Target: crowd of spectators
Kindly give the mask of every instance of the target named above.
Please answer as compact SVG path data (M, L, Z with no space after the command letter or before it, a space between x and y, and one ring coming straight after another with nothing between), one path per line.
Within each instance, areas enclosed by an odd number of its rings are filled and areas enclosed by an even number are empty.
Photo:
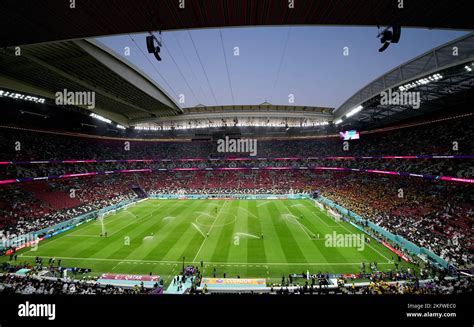
M436 182L415 178L370 176L352 172L282 171L182 171L180 172L165 172L88 177L45 183L43 192L61 192L69 195L71 189L75 190L77 205L69 208L56 208L47 202L38 200L38 191L32 192L20 186L4 187L0 210L3 233L10 232L10 236L19 235L51 226L79 215L91 211L132 198L136 195L130 188L134 183L150 195L171 194L213 194L217 195L238 194L268 194L311 193L318 189L323 195L353 212L410 241L419 246L427 248L449 262L461 267L469 265L472 261L472 220L474 213L471 203L473 194L471 186L460 183ZM25 202L25 198L31 201Z
M474 290L472 281L468 278L461 278L457 279L452 279L436 280L421 285L419 282L399 283L392 283L381 281L372 282L367 286L347 291L356 294L375 294L379 295L388 294L417 294L415 295L424 294L451 294L472 293Z
M474 146L470 137L474 132L474 126L471 115L463 118L446 120L442 122L379 132L361 133L361 140L353 140L349 142L349 147L344 147L339 136L331 136L308 139L289 139L273 140L259 139L257 145L257 156L270 158L275 157L355 156L406 155L472 155L474 151ZM110 139L89 137L76 137L59 134L55 134L0 128L0 161L43 160L65 160L156 159L209 158L220 158L230 154L218 153L217 141L203 141L197 142L177 141L141 140ZM250 156L250 153L241 153L240 156Z
M204 159L198 162L182 161L131 162L127 163L71 163L61 164L57 163L45 164L14 164L0 166L0 179L5 180L19 178L32 178L52 176L59 176L67 174L81 174L95 172L151 169L152 171L195 168L202 169L229 169L244 168L248 169L255 168L275 168L290 167L296 169L307 167L311 169L320 167L381 170L454 177L463 178L474 178L474 169L469 160L455 159L360 159L309 159L265 160L254 158L250 160L218 160Z
M301 140L258 140L258 157L277 158L301 157L307 159L265 160L209 160L225 156L217 151L217 142L160 142L153 140L125 140L70 136L0 128L0 161L31 160L77 160L173 159L172 161L103 163L21 164L0 164L0 179L11 178L54 176L95 171L109 172L115 170L153 169L153 173L111 174L69 179L5 185L0 187L0 232L18 235L45 228L74 217L136 196L131 186L137 186L150 195L169 194L282 194L318 191L335 202L418 245L426 248L458 266L468 266L472 261L472 197L472 186L461 183L450 183L397 176L389 177L353 172L340 172L309 170L264 170L269 167L333 167L384 170L472 178L474 171L469 159L359 159L355 160L313 159L307 157L405 155L474 155L474 143L469 139L474 131L471 116L413 127L362 134L360 140L350 141L347 149L338 137L325 137ZM256 168L263 170L245 170L205 171L206 168ZM203 158L198 161L186 161L185 158ZM202 168L198 171L184 171L190 168ZM164 169L179 171L160 171Z
M473 239L472 234L474 211L472 205L473 191L470 185L436 182L410 178L402 179L395 177L376 178L357 176L353 174L338 174L321 188L323 194L327 197L349 210L408 240L421 247L427 248L447 261L459 266L467 266L472 263Z
M128 178L122 178L118 176L108 177L104 175L90 178L81 178L55 182L39 184L32 190L28 190L28 186L13 186L0 188L1 195L0 200L0 236L4 239L11 238L49 227L84 214L134 198L135 194L129 187L134 181ZM64 199L60 204L53 202L57 197ZM66 199L70 201L70 206L67 206ZM49 196L44 198L45 193Z
M341 281L336 289L328 288L328 282L323 278L315 282L307 282L303 285L292 286L286 285L272 285L270 294L319 294L323 293L348 294L373 294L377 295L396 294L453 294L470 293L474 292L472 280L465 278L435 279L431 281L422 283L418 280L413 280L392 282L382 280L370 281L366 287ZM153 289L147 289L142 286L127 287L127 288L108 285L102 285L92 280L77 280L69 278L59 278L31 276L19 276L12 274L0 274L0 294L7 295L17 294L26 295L121 295L144 294L161 294L156 291L162 288L157 283ZM194 280L190 291L192 294L208 293L208 291L197 291ZM175 278L174 283L179 283Z
M153 294L153 290L146 289L142 286L137 286L130 288L126 288L107 285L101 285L93 281L56 278L40 278L36 276L18 276L11 274L0 274L0 294L5 295L13 294L30 295L34 294L37 295L111 295L134 294Z
M361 134L361 140L351 140L346 144L337 136L329 136L310 139L290 139L272 140L262 139L257 141L257 158L301 158L284 160L258 160L247 153L218 153L217 141L201 141L197 142L183 141L133 140L83 137L0 128L0 161L38 161L32 164L22 163L0 165L0 179L29 178L132 169L218 168L289 167L332 167L383 170L468 178L474 178L474 169L469 160L440 158L434 159L364 159L360 157L375 156L412 156L431 155L436 156L461 155L474 155L474 146L469 137L474 133L474 125L470 116L461 118L407 128ZM45 160L138 160L162 160L166 161L134 162L66 163L40 163ZM221 159L229 156L248 157L253 160L236 161ZM359 157L354 160L338 160L333 157ZM187 158L198 158L202 161L182 161ZM307 159L315 156L320 159Z

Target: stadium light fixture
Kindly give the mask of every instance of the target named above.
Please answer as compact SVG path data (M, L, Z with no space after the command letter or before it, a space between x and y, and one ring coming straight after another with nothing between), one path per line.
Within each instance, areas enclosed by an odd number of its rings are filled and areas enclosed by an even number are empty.
M119 124L118 123L116 127L119 129L125 130L127 128Z
M346 118L347 116L348 118L353 116L359 112L363 109L363 106L360 105L358 106L350 111L350 112L346 114Z
M464 68L469 72L473 71L472 70L472 68L466 65Z
M145 123L139 124L134 127L137 130L148 130L152 131L157 130L163 131L174 130L180 130L228 127L232 126L243 127L268 127L289 128L320 127L329 125L329 121L317 119L307 118L303 119L299 118L288 118L284 119L278 118L267 118L260 117L256 118L246 117L240 117L236 120L215 119L214 118L208 119L204 119L186 120L179 122L168 121L160 122L159 126L155 125L151 126Z
M335 125L340 125L338 124L342 123L342 119L339 119L334 122Z
M43 104L45 103L46 99L21 93L13 92L12 92L5 90L0 89L0 98L2 97L11 98L17 100L26 101Z
M97 114L93 113L92 114L91 112L90 117L92 117L99 120L109 124L113 122L111 120Z
M412 88L419 86L425 85L434 82L436 82L444 77L440 73L436 73L429 76L422 78L418 79L418 80L410 82L401 86L399 86L399 90L402 91L406 91Z

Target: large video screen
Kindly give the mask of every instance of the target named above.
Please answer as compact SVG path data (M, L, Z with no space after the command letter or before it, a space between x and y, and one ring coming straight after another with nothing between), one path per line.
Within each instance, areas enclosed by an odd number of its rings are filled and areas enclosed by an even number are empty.
M360 139L360 133L356 130L349 130L347 131L341 132L339 133L342 140L343 139L345 141L349 140L353 140Z

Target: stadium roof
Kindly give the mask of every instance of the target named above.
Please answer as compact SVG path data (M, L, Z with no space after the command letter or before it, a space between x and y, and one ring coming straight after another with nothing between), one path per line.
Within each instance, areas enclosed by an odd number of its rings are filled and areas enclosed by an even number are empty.
M95 107L92 111L127 126L130 120L168 116L179 114L181 110L158 84L132 64L98 42L89 40L76 40L24 46L21 49L21 56L16 56L13 49L6 49L0 52L0 86L12 90L29 93L51 99L55 99L55 94L64 90L76 92L95 91Z
M398 9L399 2L391 0L364 1L358 0L299 0L294 2L294 8L289 8L288 1L276 0L257 1L247 0L197 0L184 2L184 8L180 8L180 0L143 0L139 1L121 0L77 1L75 8L70 8L70 1L4 0L0 3L0 47L111 35L152 31L235 26L296 25L338 25L381 26L397 25L409 27L464 29L474 29L474 21L470 13L474 12L474 1L468 0L447 1L443 0L429 0L403 1L404 9Z
M412 117L438 109L445 104L442 99L448 96L452 97L465 91L474 91L474 33L470 33L431 50L389 71L362 88L347 100L334 111L334 121L342 120L344 125L348 123L356 126L373 127ZM381 104L381 93L388 90L403 91L409 90L421 93L421 106L418 110L409 105ZM350 117L346 115L359 106L363 107L362 111Z
M184 114L201 113L226 112L232 111L237 112L246 112L250 111L263 112L281 111L298 113L301 112L309 114L324 113L324 114L331 113L335 108L322 107L304 106L274 105L266 102L259 105L238 105L216 106L199 106L187 108L183 108Z
M297 106L273 105L266 102L259 105L239 105L217 106L199 106L188 108L183 108L183 114L178 116L170 117L161 117L154 119L137 119L130 122L133 125L144 122L151 123L176 122L187 122L191 120L202 119L210 119L225 118L229 119L236 118L271 118L280 119L291 118L300 119L309 118L318 119L322 121L331 121L333 108L321 107Z

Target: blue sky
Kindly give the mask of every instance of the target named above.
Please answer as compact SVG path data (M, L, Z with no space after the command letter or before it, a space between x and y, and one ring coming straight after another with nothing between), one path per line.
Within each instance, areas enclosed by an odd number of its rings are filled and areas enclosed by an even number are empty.
M433 48L465 34L460 31L403 29L400 43L391 45L384 53L378 53L377 27L260 27L188 30L162 33L164 47L160 50L163 61L159 62L146 51L145 34L123 35L97 39L121 55L125 55L125 47L130 47L130 55L126 57L152 78L178 102L177 96L184 94L185 103L181 107L192 107L198 104L211 105L238 105L259 104L265 101L282 105L289 105L289 95L294 94L294 105L337 107L358 90L387 71ZM207 74L206 78L193 45L193 39L203 66ZM224 56L225 48L233 97L231 91ZM349 56L343 56L344 47L349 47ZM234 47L239 47L239 56L234 56ZM225 45L223 50L220 34Z

